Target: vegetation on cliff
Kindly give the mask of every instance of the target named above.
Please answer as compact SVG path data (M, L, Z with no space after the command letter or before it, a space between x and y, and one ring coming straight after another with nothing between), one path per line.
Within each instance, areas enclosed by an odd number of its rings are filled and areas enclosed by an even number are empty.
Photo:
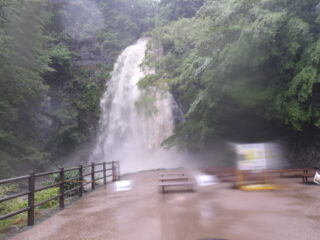
M136 40L142 32L149 30L152 25L154 9L154 5L145 0L94 0L69 1L65 0L0 0L0 173L0 177L7 177L20 170L46 168L74 150L78 146L87 142L93 134L99 118L99 103L104 87L117 56L122 49Z
M154 46L162 45L163 57L152 63L156 69L156 73L143 80L143 86L157 85L164 82L169 85L176 98L182 107L184 114L184 120L176 127L174 135L164 143L168 145L177 144L193 148L201 148L217 137L224 137L236 141L266 141L281 135L310 133L310 127L316 131L320 125L320 111L312 105L312 90L314 83L319 83L320 45L319 37L320 23L320 8L317 0L300 1L254 0L208 0L196 13L194 18L181 18L166 25L159 25L152 33Z

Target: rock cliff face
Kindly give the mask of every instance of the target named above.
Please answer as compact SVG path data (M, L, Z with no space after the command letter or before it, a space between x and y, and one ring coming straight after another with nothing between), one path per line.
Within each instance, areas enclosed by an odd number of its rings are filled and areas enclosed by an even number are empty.
M113 62L116 57L113 53L113 56L109 51L108 53L107 45L99 41L98 39L93 38L91 39L77 41L73 41L70 45L70 49L75 53L75 55L73 59L73 64L76 66L88 66L86 67L94 66L98 64L113 64Z
M290 163L298 167L320 167L320 131L314 127L311 128L304 132L292 134L288 137L287 142L288 156Z
M75 152L80 161L85 161L88 157L88 151L83 151L83 148L90 148L88 144L95 134L99 118L99 100L104 89L105 84L109 77L109 73L115 58L116 53L112 54L108 52L107 47L96 38L82 40L75 40L65 43L72 53L72 55L67 71L63 70L55 72L55 81L48 81L49 88L48 92L48 96L43 103L42 111L38 114L37 119L39 123L39 130L37 134L39 143L44 150L50 153L53 164L59 164L71 160ZM80 145L81 151L78 150Z

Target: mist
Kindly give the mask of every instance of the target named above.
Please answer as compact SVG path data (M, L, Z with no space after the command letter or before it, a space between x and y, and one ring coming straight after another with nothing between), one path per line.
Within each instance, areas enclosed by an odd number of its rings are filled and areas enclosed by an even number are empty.
M87 0L76 0L72 1L65 1L65 6L63 10L65 13L61 19L62 24L64 27L66 33L74 40L83 41L96 37L99 32L104 28L104 17L102 12L95 1Z

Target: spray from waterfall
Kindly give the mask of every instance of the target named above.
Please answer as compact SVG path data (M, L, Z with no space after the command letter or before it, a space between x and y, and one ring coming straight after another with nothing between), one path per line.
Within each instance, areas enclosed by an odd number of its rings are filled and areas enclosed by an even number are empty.
M144 59L147 45L148 39L139 39L137 43L126 48L119 57L115 65L111 80L107 82L107 89L101 101L101 106L102 112L100 120L100 126L97 139L97 143L92 156L92 161L98 162L107 161L120 161L121 169L121 173L135 172L142 170L162 168L169 168L182 166L182 156L173 149L169 150L164 150L161 146L162 141L172 134L174 126L174 122L172 110L173 103L173 99L170 93L161 91L155 92L152 94L143 94L138 87L137 84L145 75L140 66Z
M75 1L63 0L64 6L63 11L65 11L61 18L61 22L64 27L64 32L68 34L73 40L82 41L89 40L96 36L105 26L104 23L104 17L102 12L99 8L98 4L94 1L88 0L77 0Z

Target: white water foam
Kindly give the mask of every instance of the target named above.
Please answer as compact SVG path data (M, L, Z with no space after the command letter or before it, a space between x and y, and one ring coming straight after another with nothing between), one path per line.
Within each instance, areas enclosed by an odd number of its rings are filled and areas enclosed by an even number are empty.
M147 74L141 70L140 66L144 59L148 41L148 39L140 39L133 45L126 48L119 57L115 65L111 80L107 84L107 89L101 101L101 108L102 112L100 120L100 127L96 146L93 153L92 161L96 162L109 161L120 161L121 174L126 173L159 168L171 168L183 166L183 156L174 149L166 150L160 146L163 141L172 134L174 126L174 122L172 110L173 103L173 99L170 93L161 91L156 92L151 96L145 97L136 84ZM144 111L138 111L138 101L142 107L151 105L150 113L146 115Z

